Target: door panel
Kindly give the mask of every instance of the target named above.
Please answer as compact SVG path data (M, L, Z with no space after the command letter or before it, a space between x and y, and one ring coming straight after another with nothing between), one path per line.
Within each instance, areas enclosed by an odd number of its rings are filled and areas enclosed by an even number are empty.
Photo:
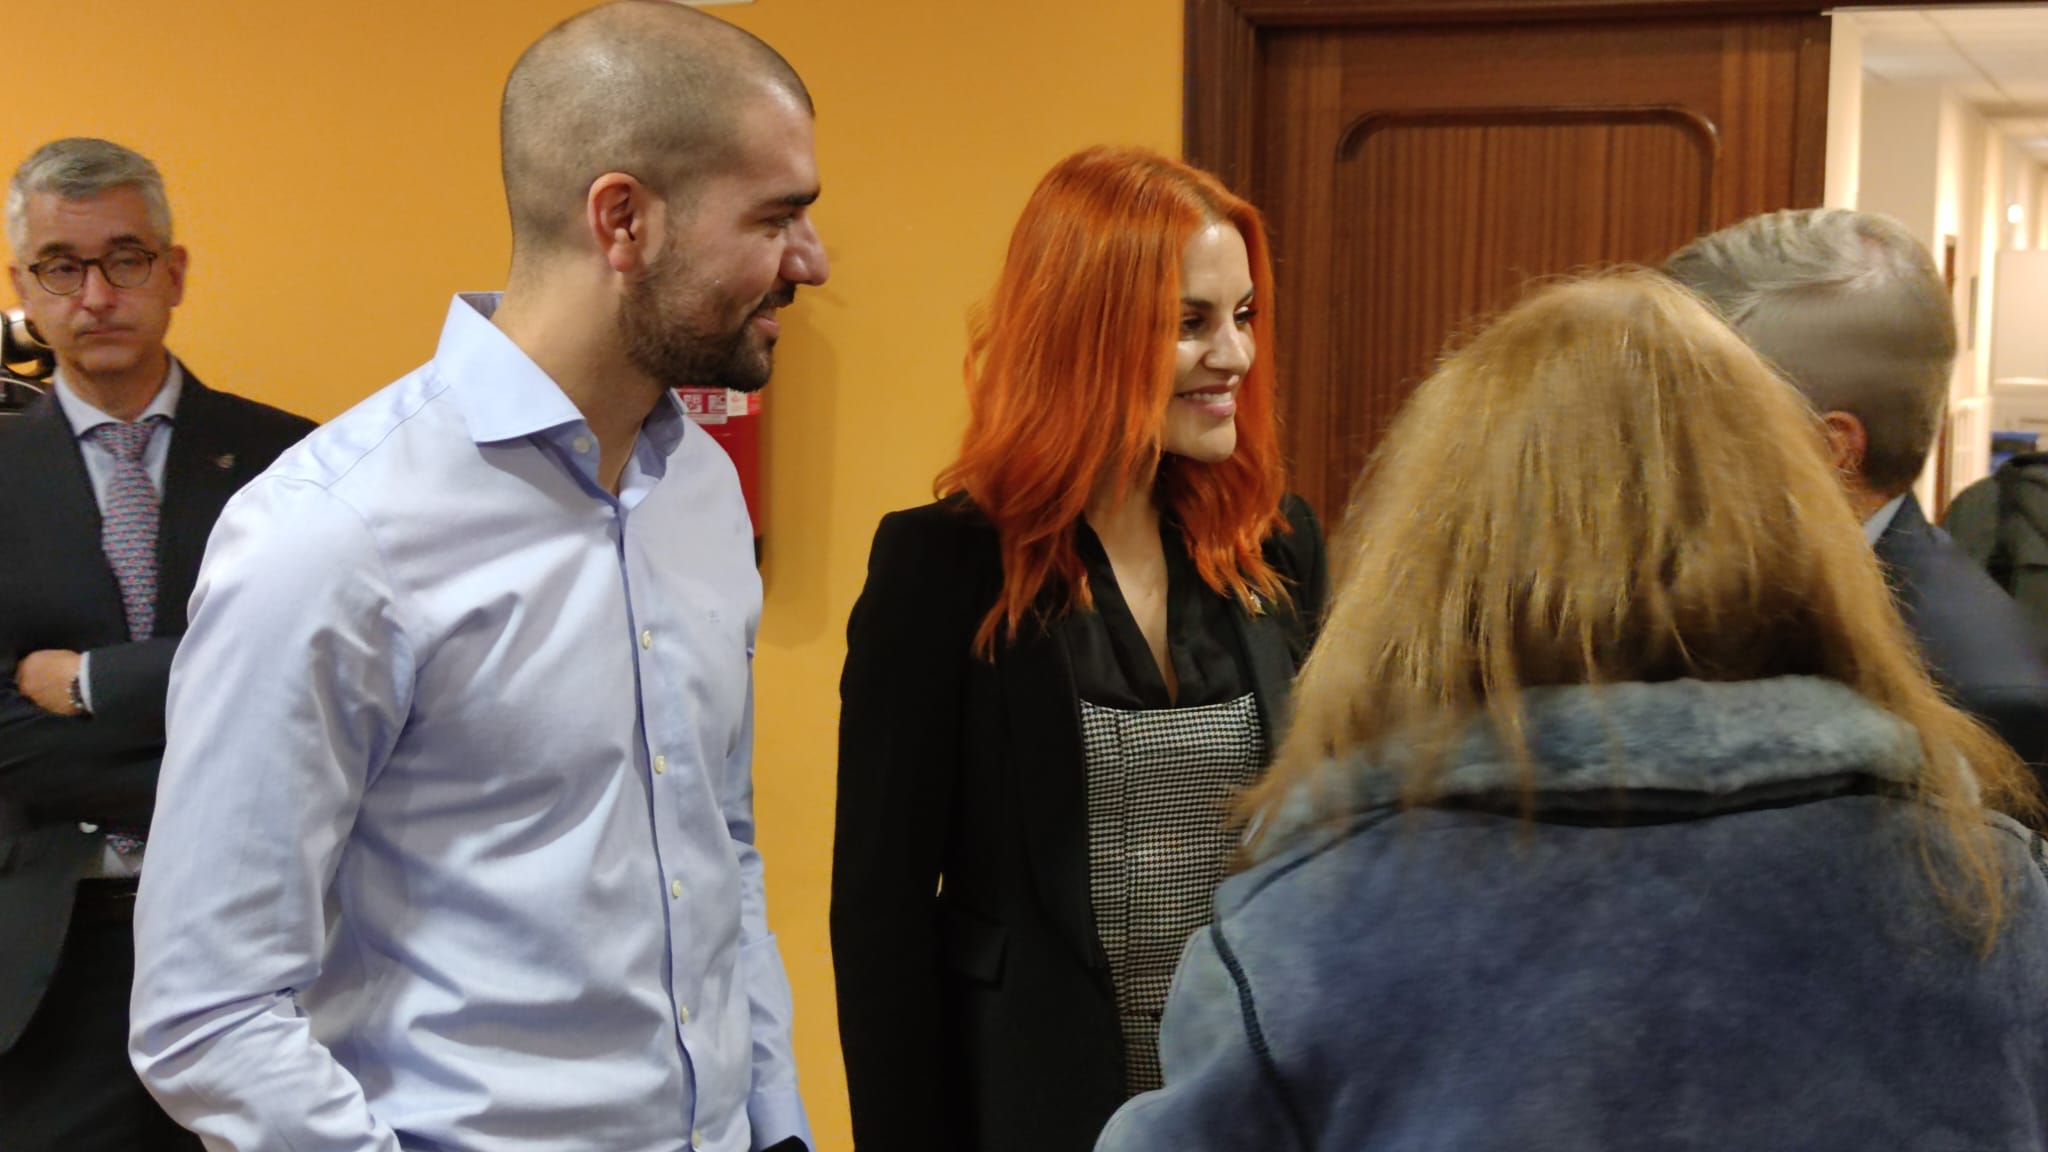
M1295 429L1297 451L1339 463L1347 476L1361 463L1360 449L1378 442L1410 388L1458 329L1515 296L1527 280L1554 272L1623 260L1654 262L1710 224L1716 140L1711 126L1677 109L1561 109L1376 114L1361 120L1339 150L1332 202L1353 207L1334 220L1330 299L1347 305L1330 319L1331 356L1323 390L1330 415L1322 444L1305 445L1314 423ZM1345 387L1354 379L1376 382L1378 387Z
M1690 14L1661 19L1599 11L1540 20L1541 4L1511 10L1515 18L1415 23L1425 5L1346 16L1347 6L1300 3L1234 6L1236 26L1219 18L1215 0L1190 5L1189 152L1261 205L1273 233L1284 434L1299 490L1330 519L1399 407L1451 338L1514 300L1528 280L1620 262L1654 263L1696 235L1763 210L1818 203L1824 154L1827 24L1808 13ZM1239 84L1223 97L1197 95L1210 82Z

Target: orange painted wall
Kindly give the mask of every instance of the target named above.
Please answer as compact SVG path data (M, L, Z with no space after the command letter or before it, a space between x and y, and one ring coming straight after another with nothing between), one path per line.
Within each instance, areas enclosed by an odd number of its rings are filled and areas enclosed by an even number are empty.
M921 501L953 445L965 411L959 383L966 310L990 285L1010 224L1039 174L1063 153L1097 141L1179 148L1180 0L761 0L716 10L779 46L807 79L819 104L818 142L826 193L816 212L833 261L833 279L787 314L778 374L768 393L768 599L757 663L759 811L774 921L796 990L803 1081L823 1148L849 1147L826 931L838 669L846 614L860 585L871 531L882 512ZM508 254L507 226L496 174L495 106L502 77L522 47L547 26L584 6L574 0L356 0L335 4L208 0L146 5L135 0L0 0L0 18L20 59L56 60L60 82L0 71L0 165L10 171L37 143L66 134L106 135L149 153L165 171L193 273L171 342L206 381L324 419L427 358L452 292L500 285Z

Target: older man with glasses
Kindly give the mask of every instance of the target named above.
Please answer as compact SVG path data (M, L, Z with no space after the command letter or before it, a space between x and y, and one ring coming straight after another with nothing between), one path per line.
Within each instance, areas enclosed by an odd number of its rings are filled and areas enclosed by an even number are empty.
M302 418L203 386L164 346L171 315L183 297L189 254L175 243L163 180L150 160L120 145L97 139L64 139L39 148L12 177L4 206L11 281L35 333L57 356L55 387L20 416L0 423L0 928L0 1145L10 1152L187 1149L199 1144L165 1117L138 1082L126 1057L127 1010L133 963L132 911L162 755L168 674L207 537L227 498L313 427Z

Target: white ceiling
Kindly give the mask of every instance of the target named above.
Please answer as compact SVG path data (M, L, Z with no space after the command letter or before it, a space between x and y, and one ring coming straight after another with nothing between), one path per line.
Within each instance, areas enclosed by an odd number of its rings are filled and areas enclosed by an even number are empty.
M1891 82L1946 85L2006 128L2038 155L2048 158L2048 4L2003 4L1989 7L1944 7L1937 9L1842 9L1835 15L1853 20L1863 33L1864 70Z

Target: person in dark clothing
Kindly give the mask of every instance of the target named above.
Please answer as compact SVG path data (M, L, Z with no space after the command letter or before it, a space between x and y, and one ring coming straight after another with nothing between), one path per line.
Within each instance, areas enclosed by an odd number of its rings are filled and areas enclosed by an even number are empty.
M1950 504L1943 525L1956 544L2028 612L2036 626L2036 639L2048 650L2048 452L2027 452L2010 457L1997 471L1965 488Z
M1275 428L1267 246L1255 211L1209 176L1163 156L1127 149L1089 149L1056 165L1027 204L973 350L969 430L934 504L885 516L875 537L866 584L851 615L843 680L831 925L840 1021L856 1147L871 1152L1086 1152L1117 1105L1158 1081L1156 1032L1169 978L1185 939L1203 923L1234 843L1224 816L1237 790L1262 774L1285 720L1287 691L1319 612L1325 575L1319 526L1303 501L1287 495Z
M1764 214L1697 240L1668 259L1663 270L1703 298L1808 399L1822 422L1836 470L1933 675L1963 708L1988 724L2040 773L2048 770L2048 672L2028 616L1944 532L1929 523L1911 489L1925 466L1946 402L1958 340L1948 296L1927 250L1893 219L1833 208Z
M167 684L206 542L227 500L314 427L310 421L202 383L165 345L173 311L181 302L189 256L175 240L163 176L146 157L112 141L72 137L46 144L24 162L10 183L7 207L13 289L58 363L51 391L0 424L0 926L0 1146L11 1152L156 1152L200 1147L149 1097L128 1061L129 994L134 962L133 914L164 752Z

